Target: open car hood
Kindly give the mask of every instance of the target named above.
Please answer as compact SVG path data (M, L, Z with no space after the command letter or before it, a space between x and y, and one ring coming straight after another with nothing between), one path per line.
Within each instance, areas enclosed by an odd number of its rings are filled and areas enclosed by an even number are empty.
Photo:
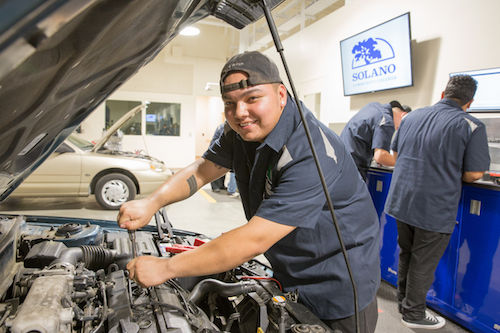
M37 0L31 1L8 0L0 2L0 121L0 203L45 160L90 113L142 67L150 61L184 28L211 14L240 29L264 16L261 4L250 4L243 0L53 0ZM269 8L275 8L282 0L267 1Z
M127 113L116 121L104 134L101 138L94 146L92 149L92 152L96 152L103 147L106 142L126 123L131 119L144 108L147 106L145 104L141 104L127 112Z

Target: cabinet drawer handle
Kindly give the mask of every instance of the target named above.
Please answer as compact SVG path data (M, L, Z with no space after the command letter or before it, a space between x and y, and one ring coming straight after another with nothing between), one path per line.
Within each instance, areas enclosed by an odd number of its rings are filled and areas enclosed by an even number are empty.
M470 214L480 216L481 206L481 201L475 200L471 200L470 209Z

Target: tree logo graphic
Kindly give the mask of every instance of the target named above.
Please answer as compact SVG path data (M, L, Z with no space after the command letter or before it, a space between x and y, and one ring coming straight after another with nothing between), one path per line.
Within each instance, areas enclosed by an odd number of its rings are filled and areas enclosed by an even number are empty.
M352 52L354 55L352 66L352 70L353 69L365 66L382 61L394 58L395 56L394 51L392 47L386 40L379 38L373 38L369 38L359 42L353 47Z

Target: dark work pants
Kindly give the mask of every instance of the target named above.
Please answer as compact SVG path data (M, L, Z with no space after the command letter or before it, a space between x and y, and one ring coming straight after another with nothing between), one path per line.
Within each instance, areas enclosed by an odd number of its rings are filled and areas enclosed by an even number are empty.
M218 179L212 182L211 181L211 186L212 190L223 189L225 189L224 182L225 184L225 175Z
M413 321L425 318L426 300L426 295L434 280L435 271L441 258L445 251L451 238L451 234L443 234L425 230L411 226L401 221L397 221L398 235L398 243L400 247L398 274L398 288L397 292L398 296L398 303L399 311L403 314L403 319Z
M363 310L359 311L358 316L359 323L360 329L359 333L374 333L376 326L378 318L378 314L377 297L375 297L373 301ZM355 317L354 315L349 317L340 319L332 320L321 320L335 332L333 333L356 333Z

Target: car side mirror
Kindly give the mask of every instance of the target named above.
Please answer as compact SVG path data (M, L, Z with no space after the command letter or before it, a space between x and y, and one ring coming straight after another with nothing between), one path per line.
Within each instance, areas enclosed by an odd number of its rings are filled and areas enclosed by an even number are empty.
M57 153L65 153L74 152L74 150L66 144L64 142L54 151Z

